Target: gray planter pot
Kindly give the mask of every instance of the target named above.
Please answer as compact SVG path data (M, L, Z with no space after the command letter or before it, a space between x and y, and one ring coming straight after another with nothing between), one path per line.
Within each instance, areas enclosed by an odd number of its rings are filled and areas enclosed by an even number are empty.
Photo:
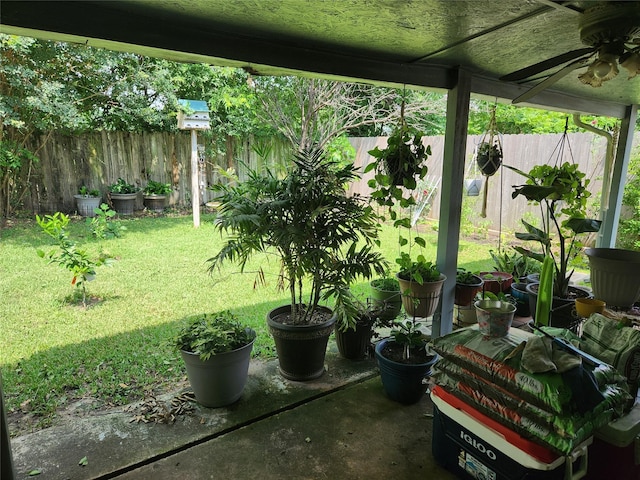
M166 195L160 195L154 194L152 195L144 195L143 198L145 207L150 210L161 214L164 210L166 202Z
M110 197L113 204L114 210L120 215L133 215L137 198L137 193L126 194L110 193Z
M640 299L640 252L622 249L602 248L589 248L584 251L589 259L592 289L594 297L604 301L609 306L628 308Z
M100 207L101 197L90 197L78 194L77 193L74 197L76 201L77 209L80 216L87 217L94 217L95 213L94 209Z
M241 396L247 381L250 358L254 340L252 342L238 349L213 356L203 362L197 354L181 350L181 355L186 365L187 375L197 401L204 406L213 408L228 405L237 401Z

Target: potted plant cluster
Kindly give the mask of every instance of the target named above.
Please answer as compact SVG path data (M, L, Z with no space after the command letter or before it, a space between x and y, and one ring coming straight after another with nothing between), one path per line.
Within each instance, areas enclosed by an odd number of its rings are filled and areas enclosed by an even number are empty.
M396 321L390 333L390 338L383 339L376 344L375 355L380 370L383 387L388 397L393 400L405 404L412 404L420 400L425 393L427 386L423 379L430 375L431 368L437 359L437 355L428 350L428 340L419 329L415 320Z
M137 195L140 189L136 186L127 182L122 178L118 178L118 180L109 186L109 196L113 205L114 210L120 215L132 215L135 209Z
M165 183L149 180L143 191L143 200L146 208L152 211L160 213L164 211L167 196L173 191L170 183Z
M296 153L291 170L281 179L271 172L264 173L250 172L248 179L235 185L217 185L219 208L215 222L218 231L231 234L216 255L208 260L210 273L227 262L237 262L243 271L248 260L256 254L276 254L280 264L278 286L290 294L290 302L267 313L267 322L276 347L281 375L293 380L310 380L323 375L327 341L337 320L349 328L354 328L359 310L348 287L358 278L369 279L375 274L382 276L388 267L381 254L373 250L379 229L378 218L371 206L360 195L348 195L345 186L359 176L353 164L339 164L320 150ZM334 309L320 303L334 301ZM264 280L264 271L260 269L258 278Z
M74 195L76 202L78 213L84 217L95 217L95 209L99 207L101 200L101 194L99 190L95 189L90 189L84 185L79 188L78 193Z
M570 267L571 262L582 249L582 243L578 240L581 234L598 231L602 222L586 217L586 203L590 193L587 189L589 182L575 164L566 162L559 166L543 165L534 166L528 173L509 167L527 179L526 184L514 186L512 197L522 196L540 207L541 229L521 220L527 232L516 233L517 238L524 241L533 241L539 244L541 250L535 251L519 246L514 248L519 252L542 263L546 257L551 259L553 278L553 296L550 319L551 325L566 328L575 327L575 322L579 319L575 313L575 298L591 296L589 291L569 284L573 271ZM539 284L530 282L526 287L530 297L531 312L535 319L537 296Z
M188 378L197 401L207 407L219 407L231 404L240 398L246 384L251 353L256 334L254 330L240 323L239 318L228 310L214 313L195 315L187 318L180 330L173 340L173 345L178 349L185 364Z

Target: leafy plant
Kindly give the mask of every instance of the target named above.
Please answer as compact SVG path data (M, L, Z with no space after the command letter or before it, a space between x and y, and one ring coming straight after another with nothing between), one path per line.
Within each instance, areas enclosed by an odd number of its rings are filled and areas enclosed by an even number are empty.
M293 324L308 324L323 300L335 299L336 308L344 322L353 325L358 311L348 288L357 277L368 279L374 272L382 276L387 265L380 253L373 251L379 228L377 217L372 208L358 195L347 195L345 186L358 176L353 164L341 165L325 157L321 151L296 154L291 171L283 178L278 178L271 172L261 175L254 171L250 172L248 180L233 186L218 184L215 189L221 193L218 199L220 205L215 224L218 231L231 233L218 254L208 260L210 273L228 261L238 262L243 272L249 259L255 254L276 254L280 261L279 288L289 292ZM263 272L260 268L258 279L264 281Z
M172 193L172 188L170 183L165 183L149 180L143 191L144 195L166 195Z
M495 143L483 142L479 144L477 151L478 155L483 155L488 156L491 158L502 158L502 151L499 145Z
M533 251L519 246L514 248L520 253L541 263L546 256L552 258L554 265L554 278L553 295L562 298L567 298L569 283L574 270L569 271L569 264L581 250L582 245L578 239L578 234L598 231L602 222L586 218L586 203L590 193L586 188L589 182L584 173L580 172L577 165L566 162L559 166L541 165L534 166L527 174L513 167L507 167L527 178L526 184L513 187L512 199L522 195L528 200L539 205L542 224L541 229L521 220L527 231L523 233L516 233L517 238L524 241L534 241L539 243L541 251ZM550 235L555 234L555 239Z
M394 339L394 341L403 346L403 359L408 360L411 356L411 352L412 350L424 348L426 344L426 339L422 332L419 330L417 322L410 320L396 322L390 332L390 336Z
M256 333L249 327L241 324L237 316L227 310L220 312L193 316L189 318L187 324L183 326L174 339L173 344L177 349L198 354L201 360L206 361L213 355L235 350L251 343L256 337Z
M472 272L467 270L463 268L458 268L456 275L456 283L464 285L475 285L478 281L478 276Z
M96 189L90 189L84 185L78 189L78 194L87 197L99 197L100 195L100 191Z
M398 280L393 277L388 277L386 276L384 277L377 278L371 281L371 286L380 290L385 291L399 291L400 286Z
M116 214L116 212L110 208L108 204L102 203L100 206L94 209L95 216L91 218L86 218L86 223L92 233L96 238L103 239L108 239L120 237L123 230L127 229L118 222L111 220Z
M127 183L123 178L118 178L117 182L109 186L109 190L111 193L122 194L129 194L136 193L140 190L138 187L132 184Z
M95 268L102 265L109 265L111 262L111 258L102 252L97 258L91 258L85 250L78 249L75 243L69 239L66 229L69 222L69 217L63 213L57 212L52 215L46 215L43 217L36 215L36 219L38 224L46 234L52 237L58 243L58 250L54 249L47 253L40 249L36 250L40 257L49 259L49 263L55 263L69 270L73 274L71 284L82 290L82 303L86 308L86 282L93 280L96 274Z
M440 272L435 264L429 261L422 255L418 255L416 260L414 262L408 253L402 252L396 262L400 266L399 277L407 280L411 280L421 284L428 282L433 282L440 279Z

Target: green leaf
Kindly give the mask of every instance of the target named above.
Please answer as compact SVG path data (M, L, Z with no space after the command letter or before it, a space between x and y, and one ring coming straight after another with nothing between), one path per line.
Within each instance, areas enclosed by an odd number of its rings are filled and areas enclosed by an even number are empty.
M86 456L84 457L77 463L81 466L87 466L88 464L88 460Z
M34 469L28 472L29 477L30 476L36 476L41 474L42 473L40 469Z
M598 220L593 219L577 218L574 217L567 220L564 224L566 227L571 229L575 234L590 232L598 232L600 228L602 222Z

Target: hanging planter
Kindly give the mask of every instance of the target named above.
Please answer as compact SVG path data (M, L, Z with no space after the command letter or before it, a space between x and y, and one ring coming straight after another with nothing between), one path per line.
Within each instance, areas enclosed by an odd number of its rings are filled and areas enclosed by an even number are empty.
M495 137L489 141L484 141L479 144L477 151L476 160L479 168L485 176L490 176L494 175L502 164L502 149L498 137Z
M482 178L476 178L472 179L465 179L464 181L465 191L467 196L479 196L480 192L482 188L483 182Z

